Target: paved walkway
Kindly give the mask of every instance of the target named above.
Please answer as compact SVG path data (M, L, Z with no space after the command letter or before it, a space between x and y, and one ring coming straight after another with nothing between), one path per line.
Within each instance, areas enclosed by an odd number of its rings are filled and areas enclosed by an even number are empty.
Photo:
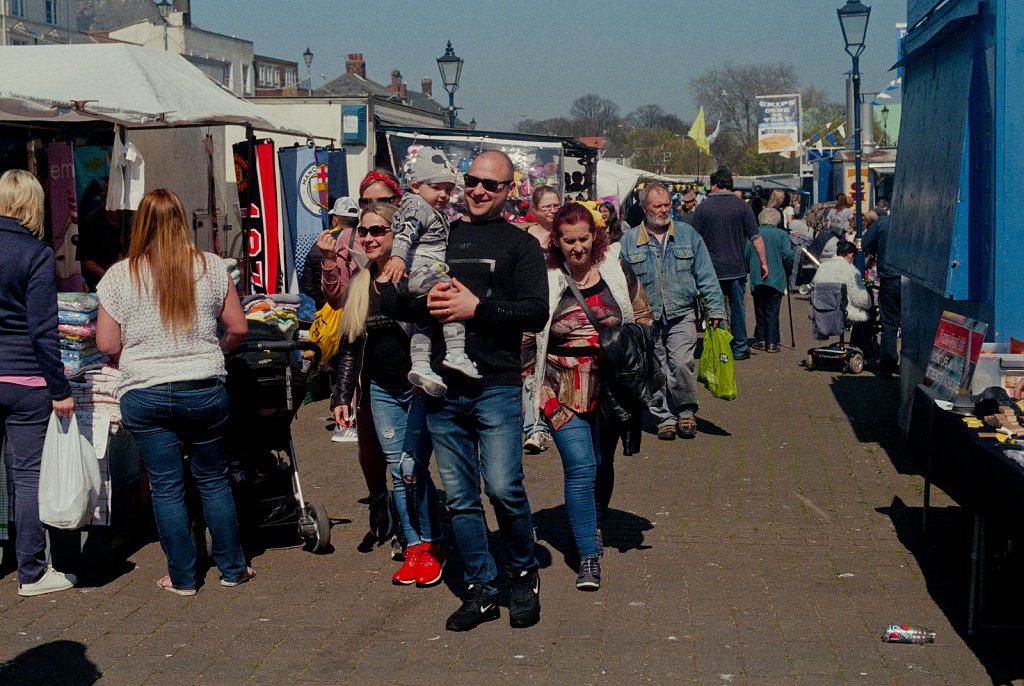
M153 581L163 574L163 557L156 542L145 545L105 584L43 598L20 599L11 572L0 588L0 658L1 683L89 683L100 675L109 684L366 683L435 684L687 683L694 684L1003 684L1024 676L1020 649L1001 636L965 640L969 527L966 514L937 493L933 533L924 537L919 527L922 484L895 428L897 381L806 371L799 366L810 343L805 301L794 299L797 348L738 363L739 400L729 403L703 396L699 438L665 443L645 435L641 455L618 460L618 482L606 538L604 587L597 593L576 592L570 566L571 540L562 504L560 464L554 451L526 458L528 490L535 514L541 564L543 617L538 627L511 631L506 616L465 635L444 632L444 618L458 606L456 573L435 589L398 588L388 582L396 566L382 549L358 551L366 526L365 496L352 445L330 444L318 420L327 414L324 403L304 408L294 427L307 496L324 503L335 519L332 553L317 556L296 548L270 549L253 560L259 574L254 582L234 589L222 588L212 572L197 597L183 598L157 591ZM914 622L937 630L936 645L890 645L878 639L889 622Z

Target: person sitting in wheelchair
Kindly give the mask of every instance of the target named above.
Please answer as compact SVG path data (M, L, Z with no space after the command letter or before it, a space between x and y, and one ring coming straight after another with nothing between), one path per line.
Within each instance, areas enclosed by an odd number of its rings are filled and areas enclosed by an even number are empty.
M836 256L822 262L812 281L813 285L828 283L837 283L846 285L847 302L845 311L847 321L856 327L857 323L869 321L868 311L872 305L871 297L867 289L862 275L854 264L858 249L854 243L844 240L838 240L836 248Z

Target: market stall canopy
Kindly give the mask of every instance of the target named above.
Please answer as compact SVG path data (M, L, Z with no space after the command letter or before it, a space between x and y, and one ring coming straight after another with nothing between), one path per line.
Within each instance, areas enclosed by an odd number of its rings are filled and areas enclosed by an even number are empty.
M651 174L642 170L629 168L611 161L602 159L597 162L597 197L602 198L610 196L618 197L623 202L633 189L639 179L651 176Z
M309 134L294 129L272 115L216 84L180 55L128 44L87 44L83 45L0 46L0 121L51 121L57 123L106 121L130 128L152 128L205 125L250 125L257 130L303 136Z

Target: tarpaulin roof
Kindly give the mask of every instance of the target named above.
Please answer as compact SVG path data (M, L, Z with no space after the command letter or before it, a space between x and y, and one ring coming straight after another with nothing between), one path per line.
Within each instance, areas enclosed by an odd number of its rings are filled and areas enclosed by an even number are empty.
M107 121L131 128L209 125L250 125L255 129L305 136L306 132L296 130L272 115L215 83L180 55L128 44L86 44L80 45L0 46L0 121L46 120L60 123Z

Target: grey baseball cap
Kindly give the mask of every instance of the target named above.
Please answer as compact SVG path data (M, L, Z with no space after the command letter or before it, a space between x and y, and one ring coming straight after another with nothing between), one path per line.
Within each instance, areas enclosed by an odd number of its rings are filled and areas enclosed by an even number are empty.
M414 158L410 160L407 169L407 174L410 181L422 183L457 183L457 172L443 152L435 148L424 146L419 148Z
M337 216L358 218L359 214L359 209L358 204L349 197L345 196L337 199L334 204L333 208L329 210L328 214Z

